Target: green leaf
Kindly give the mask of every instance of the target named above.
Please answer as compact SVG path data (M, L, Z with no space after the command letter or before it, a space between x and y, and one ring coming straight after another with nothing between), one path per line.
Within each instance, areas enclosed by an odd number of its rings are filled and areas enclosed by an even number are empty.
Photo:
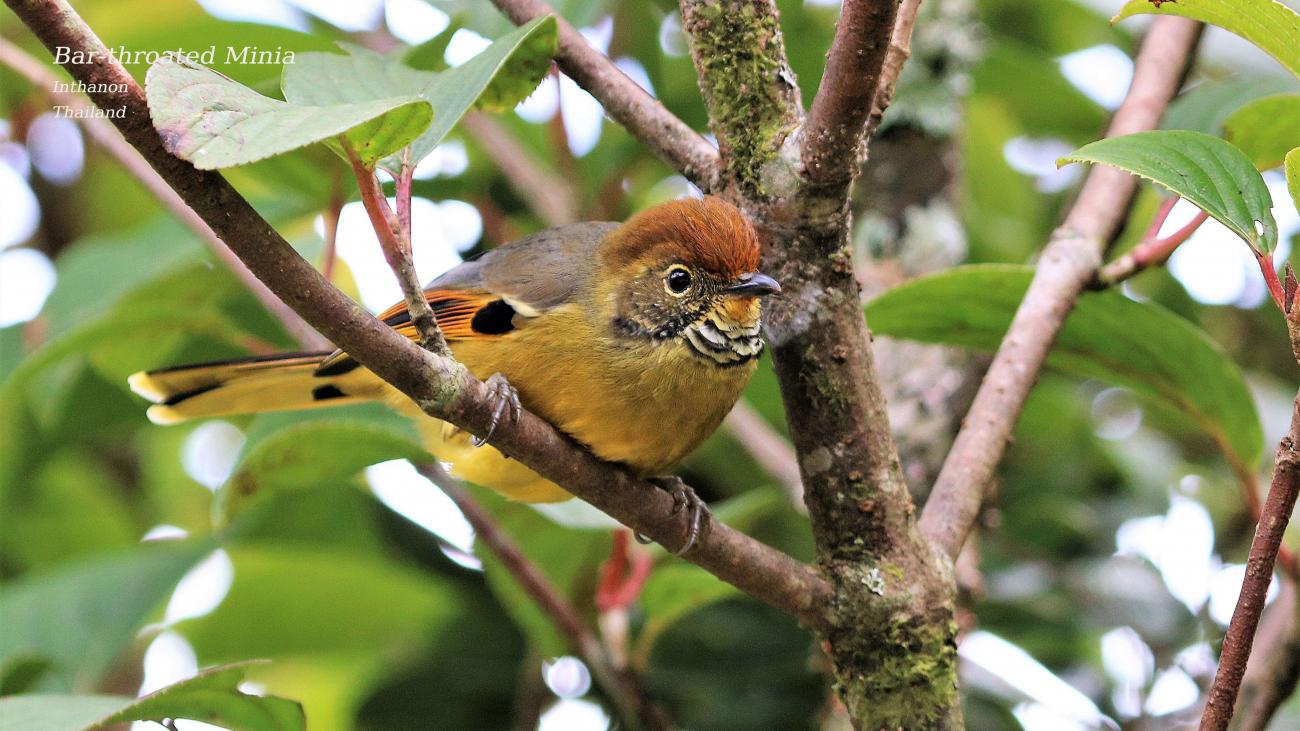
M0 731L90 731L112 725L134 721L162 721L166 719L184 719L216 724L238 731L295 731L306 728L302 707L295 702L281 698L244 694L238 688L249 662L209 669L139 699L117 696L31 695L0 699Z
M781 729L806 729L819 728L812 720L826 700L826 676L808 662L816 640L809 633L788 620L775 609L743 597L707 605L691 615L690 620L676 623L661 635L643 672L647 688L654 696L664 698L680 726L715 731L745 731L758 728Z
M284 67L282 86L286 99L295 104L324 106L369 103L383 97L418 97L428 101L435 111L433 123L412 144L410 163L414 164L429 154L472 107L492 111L509 110L529 95L547 73L556 48L556 21L552 15L533 20L499 39L463 65L441 72L417 71L396 60L357 46L342 44L349 55L306 53L299 55L296 63ZM396 154L381 162L381 167L397 173L403 159Z
M445 639L467 631L461 625L477 623L482 617L466 596L483 590L456 578L437 574L404 558L359 552L350 547L321 547L302 537L289 544L274 535L262 535L228 549L235 569L233 585L220 606L208 615L179 623L175 629L190 642L201 664L229 662L251 657L270 658L273 663L250 670L251 678L274 693L301 701L314 729L345 729L354 727L363 702L385 679L427 659L432 647L440 647ZM441 686L418 691L423 700L432 695L456 703ZM312 511L314 506L304 501L299 510Z
M16 657L43 658L52 663L40 686L42 690L64 691L93 688L124 645L128 643L152 611L162 603L185 572L212 548L208 542L186 543L144 547L110 557L70 565L50 573L30 575L4 586L0 601L0 662Z
M655 642L662 632L690 613L713 603L738 595L739 590L696 566L682 563L671 563L657 566L646 582L640 595L639 603L646 616L646 621L636 641L636 656L644 660L648 658Z
M1191 417L1217 441L1239 472L1251 473L1263 453L1263 435L1254 402L1238 368L1202 330L1155 304L1135 302L1116 292L1084 293L1066 323L1048 357L1048 364L1072 374L1118 385L1167 405ZM1029 266L967 266L914 280L883 294L866 305L866 314L874 334L994 351L998 347L1034 274Z
M1243 74L1196 84L1178 96L1169 106L1161 121L1160 129L1184 129L1198 131L1217 136L1222 132L1224 120L1234 111L1251 101L1266 96L1300 91L1300 81L1288 75L1282 74L1265 75Z
M1297 210L1300 211L1300 146L1288 152L1285 158L1285 173L1288 189Z
M295 702L281 698L244 694L238 688L250 663L245 662L205 670L194 677L169 686L142 698L97 724L101 726L137 720L160 720L166 718L180 718L218 724L239 731L295 731L306 727L302 708Z
M1265 170L1280 166L1288 150L1300 143L1300 94L1287 94L1265 97L1254 101L1233 112L1224 122L1225 137L1248 155L1258 169Z
M394 660L417 651L418 641L462 614L465 606L455 582L392 560L303 544L293 546L260 542L228 549L236 576L222 604L208 615L178 623L175 628L190 641L201 663L229 662L248 657L280 658L335 653L382 656Z
M349 478L366 466L393 459L416 459L428 457L415 426L409 419L379 404L364 404L323 410L266 414L258 416L251 424L246 442L234 471L218 491L214 507L221 524L246 508L254 497L261 498L272 492L310 487L326 481Z
M53 332L61 333L101 315L133 291L153 281L210 258L206 249L190 231L171 218L159 217L144 225L132 227L125 231L91 235L80 239L61 253L56 262L57 282L42 310Z
M1202 133L1180 130L1162 130L1144 132L1099 140L1083 147L1058 161L1058 166L1073 162L1101 163L1122 169L1157 183L1192 203L1226 226L1249 244L1258 256L1268 253L1276 246L1278 235L1277 226L1271 212L1272 202L1271 195L1262 177L1248 158L1239 150L1223 140Z
M1300 15L1277 0L1165 0L1159 3L1148 0L1129 0L1112 19L1113 23L1138 14L1173 15L1190 18L1221 27L1250 41L1271 55L1294 74L1300 78Z
M350 103L311 106L289 103L267 97L221 74L188 61L165 58L152 65L146 77L146 89L152 120L169 152L193 163L197 168L208 170L247 164L319 142L333 142L340 134L346 137L364 164L371 165L412 142L428 127L434 111L427 101L408 95Z

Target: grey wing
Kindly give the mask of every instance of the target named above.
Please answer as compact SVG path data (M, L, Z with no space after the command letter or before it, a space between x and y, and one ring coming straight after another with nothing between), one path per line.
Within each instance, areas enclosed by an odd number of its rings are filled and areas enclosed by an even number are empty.
M585 222L566 225L545 230L489 251L476 259L463 263L430 282L426 289L482 289L499 294L521 314L532 316L570 301L594 267L596 250L599 242L620 224L607 222Z

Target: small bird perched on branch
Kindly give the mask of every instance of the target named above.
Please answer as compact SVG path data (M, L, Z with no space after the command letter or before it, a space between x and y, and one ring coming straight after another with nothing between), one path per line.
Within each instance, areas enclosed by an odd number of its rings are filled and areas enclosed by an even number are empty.
M781 291L777 281L757 271L760 249L754 229L735 207L717 198L668 202L642 212L625 223L579 223L545 230L459 265L432 282L424 291L455 357L477 377L496 387L497 416L521 405L545 419L605 460L621 463L642 476L658 476L684 458L720 425L753 373L763 346L760 336L761 297ZM135 374L128 380L134 391L156 403L147 412L153 422L167 424L195 418L333 406L376 399L415 417L428 450L461 477L519 501L546 502L570 499L568 492L491 447L452 426L424 415L412 401L342 351L291 354L182 366ZM696 542L706 508L688 487L675 478L657 478L674 496L676 508L690 510L692 531L683 552ZM403 303L379 315L384 322L413 340L419 337Z

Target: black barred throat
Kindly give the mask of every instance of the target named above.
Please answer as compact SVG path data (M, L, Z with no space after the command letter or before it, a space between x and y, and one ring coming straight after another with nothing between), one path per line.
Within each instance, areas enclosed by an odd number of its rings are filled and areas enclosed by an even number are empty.
M695 354L710 360L723 367L729 367L743 364L755 359L761 354L764 346L760 334L760 324L744 325L719 317L716 312L711 312L699 321L685 328L685 340Z

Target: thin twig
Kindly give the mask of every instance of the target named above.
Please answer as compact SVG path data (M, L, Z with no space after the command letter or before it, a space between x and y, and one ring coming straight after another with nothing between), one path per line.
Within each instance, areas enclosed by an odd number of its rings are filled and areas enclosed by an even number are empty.
M888 50L883 63L872 106L866 125L865 137L870 141L882 122L884 114L892 102L898 81L904 66L911 54L911 41L921 0L902 0L898 8Z
M1240 594L1223 643L1219 663L1200 725L1201 731L1225 731L1228 727L1246 667L1284 533L1300 492L1300 451L1296 448L1300 440L1300 392L1294 403L1290 429L1280 442L1275 462L1272 482L1252 542Z
M807 509L804 503L803 488L796 453L790 442L768 423L755 409L742 399L735 404L722 424L735 437L738 444L749 453L762 468L777 479L798 511L806 513Z
M844 0L820 85L803 128L802 160L806 177L817 184L847 184L859 170L858 153L869 116L874 106L899 6L898 2L889 0Z
M514 23L521 25L537 17L556 14L559 32L558 64L565 73L602 103L607 113L650 149L654 154L706 192L714 189L718 174L718 153L712 145L673 114L613 64L609 58L592 47L573 26L559 16L553 8L540 0L493 0L494 4Z
M415 463L416 469L445 493L456 505L474 530L478 540L482 541L543 613L552 621L591 670L593 676L613 701L625 719L648 729L664 729L672 727L661 710L646 697L631 670L621 672L614 667L604 647L571 604L564 598L535 564L531 562L484 508L470 496L464 485L435 462Z
M1097 274L1095 286L1108 287L1124 281L1149 268L1163 264L1208 218L1208 214L1200 210L1193 219L1171 235L1163 238L1158 238L1159 231L1170 211L1179 198L1175 197L1163 202L1142 240L1129 252L1100 268Z
M213 231L149 165L143 157L104 119L88 113L77 117L88 137L113 158L134 177L175 217L201 239L301 346L307 349L324 349L330 345L327 341L253 275L243 263ZM61 80L39 61L5 39L0 38L0 62L17 72L59 104L80 111L94 108L80 94L55 90Z
M65 65L73 77L95 90L90 96L101 109L124 109L113 121L123 135L200 216L211 225L255 275L291 307L371 371L407 395L428 414L476 434L486 433L495 407L494 394L456 361L426 352L378 320L330 284L279 235L219 174L199 170L167 153L151 122L143 90L64 0L4 0L26 26L51 51L66 46L75 58L95 61ZM686 511L673 512L673 498L655 485L592 455L526 409L515 419L504 420L496 429L490 444L633 529L672 549L685 544L690 527ZM708 533L685 558L749 594L818 628L827 626L832 587L817 570L714 520Z
M481 112L471 112L461 119L461 127L474 139L500 170L511 187L548 226L557 226L577 221L577 211L573 183L547 170L498 121Z
M421 346L433 353L446 357L450 352L414 268L410 238L410 178L406 175L398 175L398 214L393 214L373 169L365 166L346 138L339 137L340 144L344 149L358 182L362 201L377 235L386 260L396 277L402 290L410 318L418 333ZM401 188L404 176L406 180L404 204Z
M924 535L955 560L977 515L984 490L1004 452L1022 408L1056 336L1080 294L1099 266L1102 252L1123 221L1138 183L1128 172L1097 165L1091 169L1079 198L1045 249L1030 286L998 350L942 468L918 523ZM1112 137L1155 128L1168 104L1177 93L1203 26L1183 18L1161 17L1153 23L1135 63L1135 73L1128 93L1106 133Z
M412 191L414 168L410 160L411 151L410 147L405 147L402 153L402 164L399 172L395 177L396 214L402 233L402 240L408 252L412 252L411 244L412 240Z

